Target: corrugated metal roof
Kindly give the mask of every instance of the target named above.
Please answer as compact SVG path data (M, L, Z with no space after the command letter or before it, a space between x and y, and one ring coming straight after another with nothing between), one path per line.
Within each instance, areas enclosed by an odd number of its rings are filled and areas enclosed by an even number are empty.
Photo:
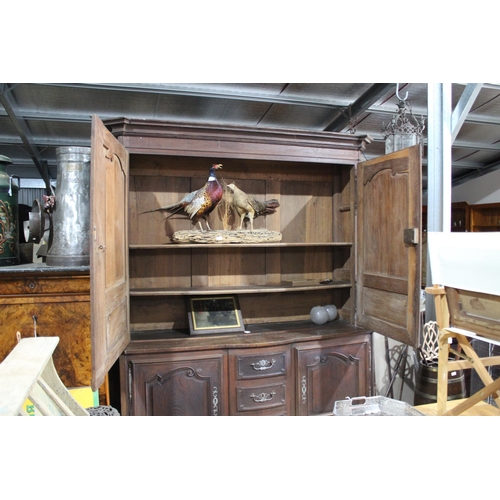
M166 84L100 84L0 83L0 153L14 160L9 172L24 178L42 178L35 162L45 163L52 178L56 177L55 148L66 145L90 146L90 116L95 113L103 119L121 117L270 128L298 129L312 131L330 130L368 134L374 139L364 153L367 159L383 155L385 148L381 124L389 122L397 109L396 84L338 83ZM452 176L455 184L499 167L500 162L500 85L484 83L452 146ZM422 83L399 84L399 96L403 97L407 94L414 115L427 117L427 84ZM454 83L452 87L452 109L457 106L466 84ZM426 187L426 148L424 148L424 190ZM424 130L424 146L427 139Z

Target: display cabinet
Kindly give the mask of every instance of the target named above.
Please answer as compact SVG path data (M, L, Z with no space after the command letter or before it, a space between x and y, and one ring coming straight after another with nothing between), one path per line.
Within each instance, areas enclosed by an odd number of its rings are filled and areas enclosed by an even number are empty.
M125 119L109 120L104 124L93 116L92 147L92 222L94 233L91 267L94 287L92 319L96 345L100 345L101 377L120 353L124 353L120 361L122 385L141 371L136 363L137 347L155 345L155 355L165 356L165 367L154 371L154 377L170 372L170 356L221 349L221 363L225 365L227 411L231 414L294 414L297 401L295 344L309 318L309 310L317 304L336 304L340 320L327 324L330 336L350 324L353 336L374 330L414 346L417 340L420 278L421 155L418 146L360 164L361 153L370 137L345 134L183 124ZM279 243L218 244L172 243L173 233L193 228L189 220L150 211L176 201L205 184L212 163L223 163L219 176L221 183L233 183L259 200L274 198L280 203L277 213L255 219L254 228L280 232L283 237ZM271 327L253 347L248 333L239 334L238 341L229 341L228 335L189 336L187 300L194 296L217 296L237 294L247 331ZM122 389L123 406L139 411L130 388L143 394L148 375ZM216 210L209 216L212 229L227 229L227 218ZM292 322L278 351L268 340L282 330L278 325ZM250 360L270 369L257 374L241 365ZM229 219L229 228L239 226L239 220ZM204 387L206 399L212 386L207 382ZM162 391L156 386L151 395Z
M470 205L471 232L489 232L500 231L500 203L488 203L486 204L478 204Z
M458 202L452 203L451 210L451 232L466 232L470 231L470 208L468 202Z

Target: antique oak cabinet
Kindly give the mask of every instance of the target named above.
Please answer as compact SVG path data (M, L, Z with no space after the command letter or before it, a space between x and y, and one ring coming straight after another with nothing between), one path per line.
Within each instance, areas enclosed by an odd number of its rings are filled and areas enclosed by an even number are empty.
M331 412L335 400L372 393L371 332L375 331L413 346L417 342L420 276L421 161L418 145L371 161L359 162L369 137L335 133L184 124L121 118L103 123L93 116L92 137L91 214L93 233L91 260L91 288L94 382L97 386L119 356L121 409L123 415L313 415ZM172 233L193 228L189 220L149 211L172 203L205 184L212 163L222 163L219 180L236 185L259 200L277 198L281 204L276 214L255 219L255 227L280 232L283 238L277 243L228 244L172 243ZM247 331L237 334L189 335L187 305L189 297L237 295ZM309 320L310 308L319 304L335 304L340 314L338 319L318 327ZM211 229L224 229L223 219L216 209L210 216Z

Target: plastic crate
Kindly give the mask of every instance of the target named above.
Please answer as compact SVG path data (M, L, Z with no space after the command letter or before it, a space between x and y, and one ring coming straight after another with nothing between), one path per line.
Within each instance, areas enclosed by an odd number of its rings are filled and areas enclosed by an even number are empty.
M344 400L336 401L334 405L333 414L337 416L423 416L423 414L407 403L381 396L376 396L372 397L365 397L347 398Z

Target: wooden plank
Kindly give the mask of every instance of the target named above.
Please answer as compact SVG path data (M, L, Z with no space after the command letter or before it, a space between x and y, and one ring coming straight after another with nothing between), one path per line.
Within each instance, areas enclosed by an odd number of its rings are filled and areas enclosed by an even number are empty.
M88 412L78 404L63 384L56 371L52 357L48 362L39 380L39 384L60 409L64 415L84 416L88 416Z
M463 401L458 405L448 410L444 415L447 416L454 416L458 415L474 406L490 396L491 394L495 393L500 390L500 378L493 382ZM438 411L438 415L440 415L439 410ZM498 403L498 398L496 400ZM439 406L439 400L438 403Z
M5 359L0 365L0 416L18 416L28 395L32 390L59 342L59 338L55 337L43 337L35 339L22 339L10 354Z
M446 412L448 392L448 369L447 365L449 357L449 350L448 335L443 335L441 329L438 339L439 350L438 353L438 370L437 393L437 407L438 415L442 415Z
M500 416L500 409L488 404L484 402L480 402L475 405L460 413L458 416ZM422 413L427 416L438 416L437 403L431 403L429 404L416 406L415 408ZM448 404L450 408L453 409L462 403L465 400L461 399L459 400L449 401Z

